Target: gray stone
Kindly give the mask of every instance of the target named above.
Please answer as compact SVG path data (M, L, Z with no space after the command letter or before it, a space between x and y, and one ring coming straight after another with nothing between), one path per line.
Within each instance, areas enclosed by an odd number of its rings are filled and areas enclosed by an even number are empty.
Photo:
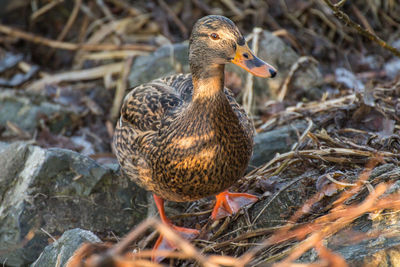
M111 231L118 235L122 235L126 233L135 225L144 219L147 213L147 204L146 191L142 189L125 177L120 177L112 170L99 165L94 160L69 150L55 148L46 150L36 146L28 145L24 143L15 143L10 145L0 153L0 165L3 169L0 173L0 252L0 262L7 261L8 266L20 266L33 262L48 244L46 231L53 236L58 236L70 229L77 227L99 233ZM30 233L34 233L34 237L25 243L24 239Z
M1 142L0 140L0 153L7 148L9 144L5 142Z
M360 262L364 258L372 255L378 252L386 250L391 248L395 248L400 246L400 236L395 235L391 237L377 237L366 240L355 244L351 244L351 242L345 242L338 246L339 241L348 239L349 228L354 230L361 225L368 224L368 231L376 230L377 225L371 225L371 221L365 216L365 218L361 218L350 227L337 233L334 237L329 239L329 243L336 243L333 245L329 244L329 248L340 254L349 264L349 266L355 266L355 264L350 264ZM399 232L399 226L392 225L388 227L386 224L385 231L388 232ZM398 256L397 260L400 260L400 257ZM398 224L400 221L397 221Z
M253 155L250 162L249 167L251 169L258 167L272 159L278 153L282 153L290 151L292 145L298 141L298 134L303 132L307 127L307 122L298 122L291 125L286 125L270 131L260 133L255 136L254 140L254 144Z
M143 56L138 57L135 61L131 69L132 69L129 78L130 86L135 87L141 84L146 83L154 79L170 75L177 73L187 73L191 70L189 69L188 56L188 42L162 46L153 53L149 55Z
M89 231L78 228L66 231L59 239L46 247L39 257L30 267L45 267L64 266L68 260L73 254L75 250L79 248L81 244L86 242L95 243L102 242L96 235Z
M33 133L33 131L38 127L40 116L46 116L50 118L57 118L48 120L50 129L54 132L58 132L68 125L73 125L73 123L79 116L73 109L49 102L41 96L23 94L15 91L16 90L0 90L0 125L5 126L8 120L13 123L23 130Z

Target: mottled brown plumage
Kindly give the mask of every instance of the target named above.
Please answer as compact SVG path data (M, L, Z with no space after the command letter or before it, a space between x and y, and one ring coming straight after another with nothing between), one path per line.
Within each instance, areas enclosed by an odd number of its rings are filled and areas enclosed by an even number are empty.
M176 75L137 87L128 94L123 104L120 121L117 125L114 141L115 150L122 168L127 175L148 190L152 191L164 199L176 201L189 201L216 194L226 189L242 176L248 163L252 150L253 127L247 115L239 106L228 89L209 98L192 101L193 85L191 75Z
M198 21L194 27L190 41L189 58L192 74L180 74L156 80L135 88L125 97L121 110L121 116L116 128L113 143L118 160L124 173L140 185L164 199L180 202L191 201L219 193L225 190L238 180L244 173L252 153L254 129L251 121L248 116L235 100L230 90L224 87L224 64L231 62L239 51L238 46L248 49L242 36L233 22L223 16L208 16ZM244 68L251 69L265 67L259 64L259 60L250 53L245 56ZM270 67L266 76L274 76L274 70ZM260 75L256 70L254 75Z

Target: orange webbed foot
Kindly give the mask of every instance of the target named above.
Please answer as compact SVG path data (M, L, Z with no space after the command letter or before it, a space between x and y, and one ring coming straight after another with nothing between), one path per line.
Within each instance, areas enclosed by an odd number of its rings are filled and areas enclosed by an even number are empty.
M161 220L165 224L169 226L183 238L190 241L194 239L198 236L200 232L195 229L180 227L173 225L170 220L166 217L164 207L164 200L153 193L154 200L159 211ZM172 243L160 234L160 235L155 244L153 248L153 253L152 260L156 262L161 262L166 256L157 256L157 250L161 250L174 251L177 247Z
M258 197L250 194L244 193L232 193L225 191L216 196L216 203L211 215L211 218L214 220L220 219L236 213L243 207L252 203L258 201Z
M157 256L157 250L160 250L173 251L177 249L177 246L165 238L160 233L160 235L155 244L153 248L153 255L152 260L156 262L160 262L166 257L164 256ZM183 238L190 241L191 240L195 239L201 233L197 230L188 228L180 227L170 224L167 224Z

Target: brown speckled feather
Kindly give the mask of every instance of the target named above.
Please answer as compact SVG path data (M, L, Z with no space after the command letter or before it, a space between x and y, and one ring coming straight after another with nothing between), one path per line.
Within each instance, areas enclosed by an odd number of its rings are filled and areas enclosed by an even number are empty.
M230 90L226 88L220 93L210 98L193 100L193 84L191 75L179 74L162 79L158 79L135 88L126 96L121 109L121 117L117 125L113 142L117 157L124 172L132 179L145 188L168 200L177 201L190 201L216 194L228 188L242 176L246 168L252 152L254 129L250 120L244 111L235 100Z

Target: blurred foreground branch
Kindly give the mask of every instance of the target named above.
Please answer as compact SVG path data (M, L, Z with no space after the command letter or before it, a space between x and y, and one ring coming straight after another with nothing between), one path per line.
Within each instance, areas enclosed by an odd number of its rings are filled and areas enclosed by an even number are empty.
M351 20L347 14L340 10L340 8L346 1L347 0L342 0L336 4L334 4L329 0L323 0L329 7L333 12L333 13L336 17L347 25L354 29L359 33L364 36L375 42L385 49L390 51L392 53L398 57L400 57L400 51L394 47L388 44L383 40L377 36L366 29L363 28L358 24Z

